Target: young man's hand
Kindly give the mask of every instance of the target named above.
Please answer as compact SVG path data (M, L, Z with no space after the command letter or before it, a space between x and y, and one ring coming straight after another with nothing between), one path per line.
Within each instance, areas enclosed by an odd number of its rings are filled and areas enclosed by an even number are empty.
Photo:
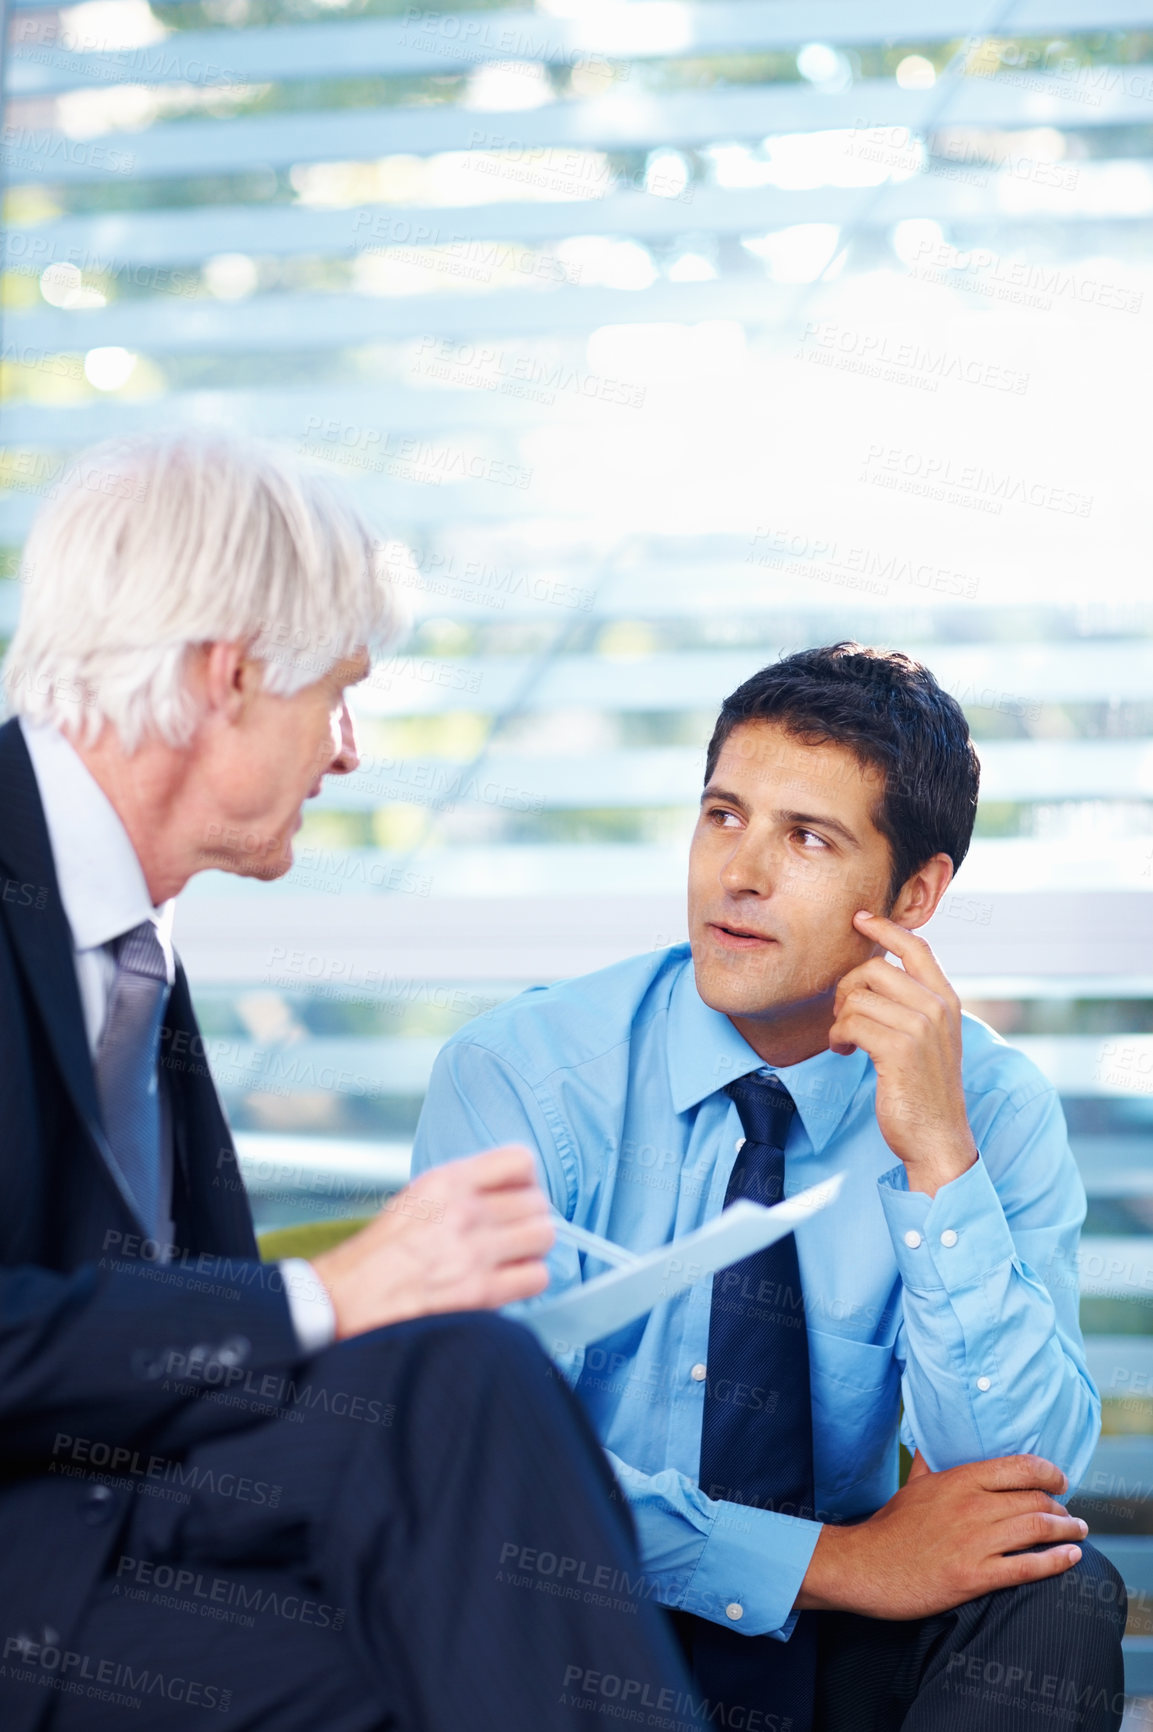
M537 1181L532 1154L524 1147L510 1146L449 1163L425 1173L388 1202L368 1227L314 1260L312 1266L326 1288L336 1316L338 1339L417 1316L451 1311L494 1308L542 1292L549 1280L544 1259L555 1238L546 1198Z
M876 1071L876 1118L885 1142L906 1167L910 1188L930 1195L975 1164L977 1152L968 1122L961 1071L961 1003L925 940L883 917L859 912L853 917L856 930L900 959L901 969L879 955L851 970L838 983L829 1046L844 1055L859 1047L868 1052Z
M824 1526L796 1603L798 1609L844 1610L884 1619L911 1619L939 1613L992 1591L1063 1573L1079 1561L1087 1524L1069 1515L1054 1498L1068 1489L1067 1477L1056 1466L1036 1456L1022 1455L989 1460L932 1474L923 1463L897 1494L869 1520L855 1526ZM1037 1552L1025 1549L1039 1544L1052 1548Z

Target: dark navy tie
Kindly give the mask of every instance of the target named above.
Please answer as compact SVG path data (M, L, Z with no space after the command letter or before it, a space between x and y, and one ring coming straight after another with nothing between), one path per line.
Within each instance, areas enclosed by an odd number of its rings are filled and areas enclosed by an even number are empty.
M699 1481L708 1496L814 1519L812 1432L808 1345L796 1239L792 1234L713 1277L707 1364L707 1379ZM771 1207L784 1196L784 1147L796 1107L789 1093L775 1080L751 1073L729 1086L745 1135L726 1191L725 1206L743 1198Z
M796 1243L792 1234L713 1277L699 1482L708 1497L814 1519L814 1496L808 1343ZM801 1613L788 1641L740 1634L741 1607L733 1583L734 1599L715 1620L676 1614L674 1624L709 1710L725 1724L746 1724L753 1705L773 1716L767 1723L805 1732L812 1726L817 1660L816 1613ZM751 1073L729 1086L745 1135L726 1191L725 1206L743 1197L770 1207L784 1196L784 1147L796 1107L789 1093L774 1079ZM772 1552L766 1551L765 1571L773 1568Z
M141 1224L150 1238L162 1232L161 1163L161 1122L158 1077L159 1038L170 987L169 961L154 924L147 920L120 937L113 946L117 967L96 1059L96 1079L105 1131L115 1161L132 1198Z

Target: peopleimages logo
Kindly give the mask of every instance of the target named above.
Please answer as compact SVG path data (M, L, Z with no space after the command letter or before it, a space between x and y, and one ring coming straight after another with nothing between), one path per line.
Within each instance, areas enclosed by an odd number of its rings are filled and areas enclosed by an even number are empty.
M964 355L911 340L900 340L886 332L861 331L829 321L808 321L796 357L809 362L915 387L933 393L941 382L950 382L1024 396L1028 388L1029 375L981 357Z
M203 1571L122 1555L117 1563L114 1593L197 1611L200 1616L221 1617L228 1611L269 1615L333 1630L344 1628L345 1609L251 1583L232 1580L227 1577L206 1575ZM256 1619L249 1614L229 1619L253 1628ZM172 1596L191 1596L184 1600Z
M725 1728L732 1732L790 1732L794 1722L788 1715L731 1700L716 1701L642 1680L571 1664L564 1671L560 1705L596 1712L673 1732L690 1732L694 1728Z
M60 70L66 56L76 54L100 57L88 60L85 70L87 79L93 82L136 83L159 83L175 78L179 83L217 87L237 85L242 82L234 69L186 55L160 42L125 48L103 37L70 29L59 18L49 19L26 14L15 21L11 38L21 64L42 64Z
M859 479L870 484L951 503L997 515L1007 503L1083 518L1091 516L1095 497L1018 473L988 469L979 463L955 463L952 456L874 443L868 447Z
M136 1669L126 1662L36 1642L23 1635L6 1637L3 1652L4 1671L16 1682L49 1686L71 1695L79 1695L138 1710L144 1705L143 1697L154 1697L228 1714L231 1704L231 1689L182 1675L174 1676L144 1667Z
M12 124L5 124L0 135L0 162L13 169L37 168L65 163L98 171L128 175L134 171L136 160L131 153L94 141L72 139L63 133L29 129Z
M100 1477L89 1470L100 1470L131 1484L133 1480L170 1485L239 1501L277 1508L283 1488L279 1485L177 1459L142 1452L124 1445L59 1432L55 1437L49 1471L57 1474L73 1466L82 1467L87 1477Z
M949 242L926 235L913 246L908 274L926 281L1041 311L1050 311L1055 304L1091 306L1134 314L1141 312L1144 294L1123 284L1079 273L1059 264L1006 259L986 248L958 249Z
M411 370L446 383L521 397L551 405L560 392L621 407L643 407L646 389L635 382L617 379L582 370L562 360L504 350L498 346L428 336L419 341Z
M888 594L893 584L906 584L915 589L970 599L975 598L980 580L967 574L904 555L856 544L849 545L772 525L760 525L751 539L744 563L787 572L792 577L799 576L881 595Z

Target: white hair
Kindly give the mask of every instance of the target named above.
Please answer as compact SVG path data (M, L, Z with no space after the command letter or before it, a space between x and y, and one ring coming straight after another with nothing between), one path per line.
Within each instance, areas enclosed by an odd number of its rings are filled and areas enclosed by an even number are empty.
M264 690L287 696L318 679L355 650L382 645L399 627L399 611L372 530L343 491L272 446L211 432L180 432L110 441L80 456L40 510L24 548L22 612L4 668L10 710L77 731L90 741L109 723L129 753L150 733L176 746L188 743L199 719L183 675L190 647L217 641L240 642L263 667Z

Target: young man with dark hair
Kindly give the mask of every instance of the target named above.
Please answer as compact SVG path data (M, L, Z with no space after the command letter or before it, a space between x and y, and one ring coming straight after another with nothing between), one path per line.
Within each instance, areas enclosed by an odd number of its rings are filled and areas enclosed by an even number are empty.
M702 1698L682 1718L777 1732L1019 1727L1051 1713L1066 1727L1117 1728L1122 1707L1121 1581L1059 1501L1088 1466L1100 1415L1077 1324L1076 1248L1086 1203L1055 1092L1031 1064L961 1006L918 928L929 920L969 848L979 771L962 712L926 669L902 655L843 644L793 655L755 675L726 700L713 736L689 872L689 942L523 996L468 1025L440 1053L416 1141L415 1170L502 1140L534 1146L553 1202L570 1220L642 1252L699 1226L741 1195L769 1203L840 1171L840 1198L787 1238L565 1362L633 1508L652 1595L671 1610ZM580 1281L590 1260L566 1245L553 1251L551 1292ZM898 1425L914 1466L898 1491Z

